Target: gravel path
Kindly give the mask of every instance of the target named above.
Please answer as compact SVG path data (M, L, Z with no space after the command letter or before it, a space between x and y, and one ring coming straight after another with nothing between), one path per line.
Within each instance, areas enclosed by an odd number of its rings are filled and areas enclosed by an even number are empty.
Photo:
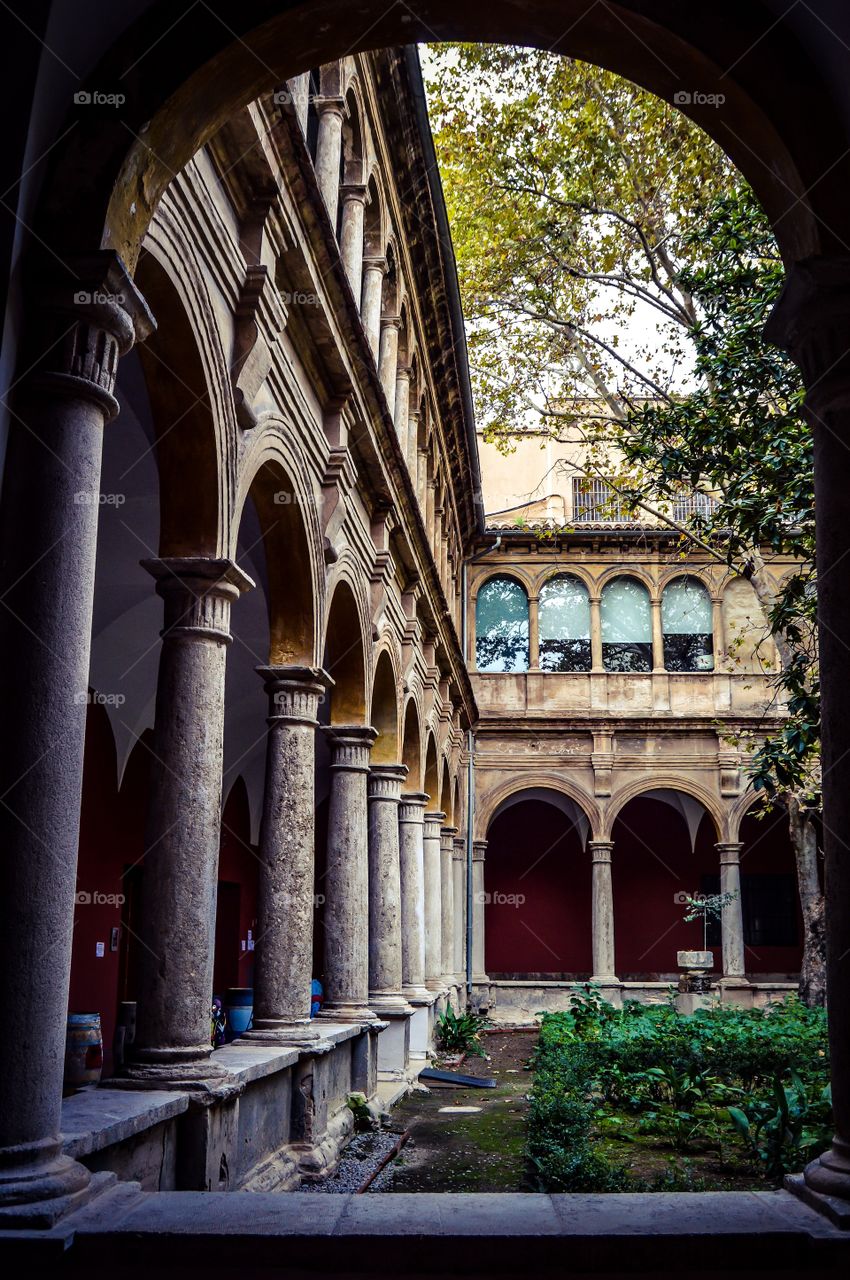
M391 1130L357 1135L348 1145L341 1159L337 1170L333 1177L317 1183L305 1183L298 1189L304 1193L347 1194L355 1192L398 1141L399 1133ZM369 1190L378 1189L379 1177Z

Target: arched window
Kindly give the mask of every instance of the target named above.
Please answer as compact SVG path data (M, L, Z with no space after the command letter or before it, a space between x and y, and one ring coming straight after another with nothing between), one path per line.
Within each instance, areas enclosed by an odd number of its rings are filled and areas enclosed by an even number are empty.
M625 577L613 580L604 587L601 599L601 625L603 665L606 670L617 672L647 672L652 670L652 625L649 593L643 585L634 579Z
M545 671L589 671L591 667L590 610L588 591L582 582L572 575L559 575L548 580L542 588L539 597L539 638L540 668Z
M714 669L712 614L711 600L705 587L693 578L679 578L666 585L662 597L662 622L665 669L674 672L710 671Z
M529 668L529 607L527 594L521 585L512 578L499 576L490 579L481 587L476 600L476 666L480 672L522 672Z

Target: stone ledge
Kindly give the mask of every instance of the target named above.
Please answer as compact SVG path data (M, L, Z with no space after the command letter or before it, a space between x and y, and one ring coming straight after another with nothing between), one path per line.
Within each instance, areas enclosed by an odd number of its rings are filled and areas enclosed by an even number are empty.
M74 1158L84 1157L126 1140L182 1113L188 1108L189 1100L185 1093L147 1090L138 1091L93 1088L85 1090L62 1101L61 1136L64 1153Z
M274 1074L295 1064L300 1056L300 1048L295 1046L259 1045L253 1046L246 1042L230 1044L216 1051L214 1055L214 1061L231 1075L235 1082L244 1085L261 1078Z
M135 1279L167 1264L173 1274L193 1275L233 1266L246 1278L277 1273L285 1255L287 1276L350 1274L354 1257L373 1259L375 1272L395 1277L446 1274L446 1256L451 1257L450 1273L473 1277L581 1274L614 1276L637 1272L672 1276L770 1273L784 1277L845 1272L850 1258L850 1237L787 1192L590 1195L484 1194L397 1194L382 1196L328 1196L320 1205L297 1194L128 1193L108 1195L36 1240L0 1232L0 1258L25 1262L29 1246L48 1250L57 1239L65 1241L65 1275L89 1275L120 1257L122 1274Z

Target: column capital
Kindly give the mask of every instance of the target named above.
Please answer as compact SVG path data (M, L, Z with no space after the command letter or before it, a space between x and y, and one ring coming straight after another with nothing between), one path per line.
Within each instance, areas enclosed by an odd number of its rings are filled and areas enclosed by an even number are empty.
M192 636L216 640L222 643L230 643L229 620L230 606L244 592L254 587L254 582L231 559L206 557L170 557L141 560L141 564L155 579L157 592L165 601L163 637L186 638Z
M362 260L364 273L368 271L376 271L383 275L388 271L388 262L386 257L382 255L364 255Z
M401 794L400 800L399 821L421 825L424 819L424 811L429 799L428 793L420 792L406 792Z
M807 388L806 407L816 415L836 407L850 405L850 255L831 256L813 256L790 265L783 288L765 326L764 333L768 340L788 353L801 370Z
M381 320L381 329L395 329L400 331L402 324L402 319L400 315L382 315Z
M426 830L425 835L431 837L439 837L441 828L446 815L443 811L426 810L424 814L424 819Z
M106 422L117 415L119 407L113 393L119 359L137 342L144 341L156 327L154 317L119 256L112 250L100 250L68 259L74 278L58 284L54 280L42 281L42 309L45 325L40 341L46 340L44 353L34 366L28 381L34 386L51 386L66 395L94 401L103 410Z
M271 665L254 668L263 681L269 699L269 724L285 722L306 724L311 727L316 727L318 707L327 689L335 683L324 669L287 665Z
M453 857L455 861L464 861L466 856L466 839L462 836L456 835L453 840Z
M333 95L314 95L313 102L318 115L331 114L337 114L342 119L345 108L345 102L343 96Z
M720 865L738 865L743 847L743 842L719 842L714 845L719 855Z
M340 185L339 192L343 203L359 202L365 204L367 195L367 188L365 184L359 183L345 183Z
M392 801L398 803L401 799L401 787L409 772L408 767L402 764L376 764L370 766L368 781L368 799Z
M368 773L370 752L379 732L374 727L362 725L333 725L322 727L332 751L331 770Z
M488 841L486 840L475 840L473 843L473 862L484 862L485 860Z
M611 862L614 844L613 841L602 841L592 840L587 842L587 846L591 853L593 862L598 864Z

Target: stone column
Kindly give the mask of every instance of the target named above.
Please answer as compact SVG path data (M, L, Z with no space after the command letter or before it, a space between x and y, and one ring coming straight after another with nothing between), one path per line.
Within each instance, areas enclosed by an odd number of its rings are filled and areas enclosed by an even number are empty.
M288 85L296 115L302 130L306 134L309 103L310 73L306 72L289 80Z
M404 993L410 1001L427 999L429 994L425 984L425 909L423 829L423 815L429 797L424 793L404 793L401 797L399 811L400 870L402 911L402 965Z
M489 983L485 967L485 907L486 899L484 869L487 840L473 842L473 928L472 951L472 979L475 984Z
M428 452L426 447L417 448L416 493L423 519L426 514L428 485L427 477L428 465Z
M369 1005L381 1018L389 1013L404 1013L410 1011L403 994L401 876L400 867L399 813L402 785L409 770L400 764L373 765L369 772L368 790L369 812Z
M539 613L538 609L539 601L538 596L534 595L528 597L529 609L529 669L536 671L540 669L539 630Z
M340 96L322 96L316 98L316 108L318 116L318 128L315 170L319 187L330 217L332 227L336 228L339 193L344 101Z
M442 923L442 974L445 985L454 986L456 978L456 969L454 957L455 909L453 864L454 838L457 833L457 827L446 826L441 829L441 887L442 899L441 903Z
M653 670L657 672L665 671L661 598L651 600L652 637Z
M425 985L432 991L444 991L444 984L442 977L442 900L441 883L442 873L440 832L446 815L441 811L427 811L424 816L423 848L424 886Z
M418 408L411 408L408 415L406 460L410 476L415 488L417 482L418 444L418 430L420 413Z
M832 1097L835 1134L831 1148L808 1166L805 1172L806 1194L815 1198L820 1209L831 1210L820 1197L830 1196L845 1202L850 1201L850 844L846 841L850 825L850 682L847 678L847 644L850 639L850 522L847 518L847 495L850 491L850 257L812 257L794 264L764 332L770 341L784 348L800 366L807 389L806 413L813 430L817 532L819 656L822 697L822 764L824 819L827 979Z
M466 940L466 894L465 889L466 841L464 837L457 836L453 841L454 927L454 967L458 985L464 985L466 980L465 948Z
M387 262L385 257L364 257L363 262L363 271L361 313L362 322L377 366L379 359L379 353L383 283L387 270Z
M7 477L0 514L0 617L4 671L0 828L0 1000L4 1027L0 1052L0 1207L3 1225L49 1225L87 1193L90 1171L62 1154L59 1136L87 700L103 429L120 408L113 394L118 359L153 329L151 314L114 252L103 251L68 260L67 286L44 288L42 330L26 334L21 366L31 370L15 389L5 464Z
M398 357L398 350L401 321L400 316L385 316L381 319L380 330L379 359L379 376L391 413L395 411L395 392Z
M722 596L712 596L712 633L714 662L716 670L719 660L719 656L723 650L724 642L724 636L722 602Z
M398 364L396 372L395 394L394 405L394 424L402 451L407 458L409 415L410 381L412 370L410 366Z
M618 982L615 972L613 899L611 869L613 843L606 841L588 841L592 859L592 954L593 980L606 984Z
M158 674L146 841L141 893L138 1008L135 1040L125 1074L135 1080L190 1085L223 1072L210 1061L209 1011L212 994L222 781L226 646L231 642L229 627L231 603L254 584L232 560L200 557L174 558L143 561L164 601L164 624Z
M745 962L740 867L741 843L718 843L715 847L718 853L720 868L720 894L735 894L735 899L723 907L721 917L723 978L735 979L739 982L745 975Z
M366 186L361 184L346 184L340 188L342 203L340 238L340 253L356 302L360 307L362 286L365 207L366 197Z
M290 666L257 668L269 697L265 782L259 844L258 918L255 958L253 1027L244 1038L283 1043L317 1038L318 1031L310 1018L314 908L315 767L315 735L319 700L331 679L320 670Z
M369 974L369 931L367 782L370 752L378 731L366 725L330 726L327 731L332 753L327 855L324 956L325 960L325 1002L320 1016L346 1022L374 1021L376 1016L368 1006Z
M590 596L590 629L591 651L591 667L594 672L604 672L601 629L601 598L597 596Z

